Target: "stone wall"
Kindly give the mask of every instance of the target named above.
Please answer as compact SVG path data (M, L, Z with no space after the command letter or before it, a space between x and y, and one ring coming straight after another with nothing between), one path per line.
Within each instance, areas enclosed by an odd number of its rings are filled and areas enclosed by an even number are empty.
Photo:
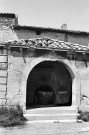
M8 76L7 91L7 102L8 106L10 104L14 105L12 104L19 104L23 105L23 101L24 102L26 103L27 102L23 100L26 100L26 95L27 81L29 73L28 72L26 69L27 67L28 69L28 66L30 71L32 64L33 66L32 68L34 68L34 66L32 63L36 64L33 61L37 59L37 56L30 56L29 54L29 50L28 53L25 53L24 51L24 56L20 50L16 51L12 50L14 51L10 51L10 55L8 57ZM45 61L47 56L48 57L50 58L48 59L52 61L52 58L54 62L55 58L54 56L45 55ZM25 81L25 89L24 87L23 80ZM44 61L43 55L42 58ZM22 90L23 88L23 92Z
M26 39L39 38L46 38L57 39L63 41L64 41L65 35L65 34L53 32L44 31L46 32L42 31L41 34L42 35L36 35L36 31L32 30L14 30L14 31L16 34L19 40L20 39Z
M86 45L87 46L89 42L89 35L85 35L87 36L80 34L81 35L77 34L73 34L69 33L71 34L67 33L69 34L65 33L57 32L41 31L41 34L39 35L36 34L36 30L29 30L21 29L19 30L14 30L14 31L16 34L19 40L20 39L24 39L39 38L49 38L63 41L68 42L74 43L82 45Z
M68 34L67 37L68 40L67 41L72 43L81 44L79 45L84 45L88 46L89 42L89 35L85 35L87 36L80 34L82 35L72 34Z
M15 18L10 18L0 17L0 25L8 26L12 26L15 25Z
M16 50L10 49L12 50L8 50L2 47L0 50L0 105L9 105L22 104L22 106L25 99L23 99L23 94L22 90L23 84L23 79L25 78L25 80L26 83L24 91L25 89L26 91L27 84L27 80L26 76L29 77L25 74L27 74L26 67L32 68L29 66L32 66L32 62L37 58L39 57L37 56L32 55L30 51L24 51L24 55L22 52L19 48ZM81 106L89 105L89 62L87 62L87 68L83 61L81 62L79 61L69 60L69 63L76 69L78 73L80 78L79 81L81 81L76 83L80 84L78 92L80 89L81 93ZM55 56L51 54L51 56L48 54L44 55L45 56L41 56L46 59L47 57L51 59L50 60L57 58L57 59L61 60L61 58L60 56ZM65 58L62 58L62 62L63 60L65 63ZM33 68L35 64L36 63L34 63ZM28 74L29 76L29 73Z
M0 42L6 42L7 40L7 42L11 40L18 40L18 38L16 34L10 27L6 26L0 26Z
M87 68L85 62L83 61L77 61L76 60L75 65L80 74L80 88L81 92L80 90L81 98L80 105L79 109L83 111L89 111L89 62L87 62Z
M22 83L23 77L24 79L24 74L23 72L27 64L31 62L34 57L33 58L29 58L28 56L24 58L25 57L21 56L21 52L19 52L19 55L18 53L17 51L17 53L13 53L13 55L9 55L8 58L8 77L7 92L7 105L11 105L15 104L14 105L18 104L22 104L21 101L22 96L21 98L22 95L23 97L22 93L21 88L23 84ZM16 55L18 54L18 56Z
M0 25L7 26L11 27L15 25L18 25L18 18L15 14L11 13L0 13Z
M22 81L25 75L25 73L23 72L26 68L26 67L29 63L29 67L31 62L32 64L32 62L35 58L34 56L30 57L28 53L27 56L24 57L23 58L19 52L18 57L16 53L12 53L15 55L10 55L9 58L8 64L9 62L8 69L8 77L7 92L7 104L16 104L18 103L23 104L22 101L23 103L23 98L22 100L23 94L21 90L23 84L21 83L24 81ZM76 68L79 74L80 74L80 78L79 81L81 82L76 82L81 84L82 85L78 88L81 90L81 96L84 95L88 97L89 97L89 90L88 92L89 87L89 83L88 72L89 68L88 67L84 67L84 61L83 63L82 61L83 64L79 64L81 63L77 61L75 64L75 61L70 61ZM83 101L82 103L81 101L81 107L82 105ZM76 66L77 65L79 66Z

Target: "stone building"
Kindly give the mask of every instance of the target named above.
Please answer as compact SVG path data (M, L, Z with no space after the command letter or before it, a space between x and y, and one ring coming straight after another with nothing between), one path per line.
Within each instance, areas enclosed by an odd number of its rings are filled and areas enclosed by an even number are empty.
M38 27L28 26L21 26L17 24L18 20L16 16L12 14L1 14L0 18L1 22L0 29L0 105L8 106L9 105L15 105L19 104L23 108L24 116L29 117L30 120L49 120L72 121L76 121L77 117L78 109L84 107L88 108L89 102L89 61L89 48L88 44L89 40L89 33L87 32L67 30L68 29L58 29ZM10 25L7 20L11 20L13 17L14 22L10 21ZM5 17L7 21L6 20L4 24Z

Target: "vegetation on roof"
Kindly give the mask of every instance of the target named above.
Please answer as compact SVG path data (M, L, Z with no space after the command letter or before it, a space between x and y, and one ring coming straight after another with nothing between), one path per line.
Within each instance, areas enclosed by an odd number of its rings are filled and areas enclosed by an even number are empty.
M0 13L0 17L11 18L15 18L15 14L13 13Z

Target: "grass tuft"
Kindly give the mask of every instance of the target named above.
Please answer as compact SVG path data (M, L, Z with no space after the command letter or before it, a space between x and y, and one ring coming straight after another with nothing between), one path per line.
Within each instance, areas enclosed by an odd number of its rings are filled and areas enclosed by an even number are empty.
M80 111L77 113L79 113L78 120L83 120L85 122L89 122L89 112L88 111L84 112Z
M24 118L22 109L21 108L18 104L16 107L9 107L11 108L5 107L1 107L0 110L0 126L4 126L5 127L10 126L23 125L25 124L26 120L26 118Z

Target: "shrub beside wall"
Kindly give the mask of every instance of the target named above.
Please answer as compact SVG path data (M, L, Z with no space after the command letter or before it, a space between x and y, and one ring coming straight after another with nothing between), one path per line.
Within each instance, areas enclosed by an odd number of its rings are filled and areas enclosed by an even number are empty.
M10 126L23 125L25 124L26 120L27 119L23 117L23 112L20 106L19 105L15 107L9 107L11 108L5 107L1 107L0 110L0 126L4 126L5 127Z

